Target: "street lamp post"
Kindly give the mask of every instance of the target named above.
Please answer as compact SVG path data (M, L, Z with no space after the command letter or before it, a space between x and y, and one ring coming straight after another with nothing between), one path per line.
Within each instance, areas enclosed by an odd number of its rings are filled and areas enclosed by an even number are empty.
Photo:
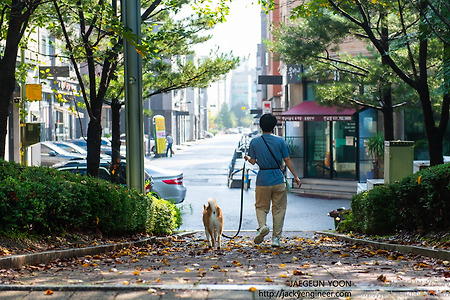
M143 112L142 89L142 60L135 47L129 40L125 39L124 44L125 76L125 96L126 134L127 154L126 158L127 178L127 186L144 192L144 161L143 130ZM140 43L141 32L140 0L121 0L124 27L137 36L137 43Z

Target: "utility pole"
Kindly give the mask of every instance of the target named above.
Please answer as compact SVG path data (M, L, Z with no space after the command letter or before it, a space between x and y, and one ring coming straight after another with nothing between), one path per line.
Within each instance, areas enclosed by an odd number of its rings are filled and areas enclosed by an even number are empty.
M124 44L125 76L125 96L126 134L127 154L126 156L127 186L138 190L144 193L144 157L143 134L143 112L142 89L142 62L141 57L136 50L135 47L129 40L125 39ZM125 27L138 37L136 43L140 43L141 33L141 25L140 0L121 0L123 22Z

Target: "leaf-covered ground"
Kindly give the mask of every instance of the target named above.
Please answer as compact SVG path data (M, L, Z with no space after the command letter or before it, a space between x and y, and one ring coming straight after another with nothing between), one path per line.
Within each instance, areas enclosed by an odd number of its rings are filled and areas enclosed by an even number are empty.
M206 245L203 234L199 233L165 242L150 244L144 247L134 247L97 255L54 261L49 263L7 270L0 270L0 284L39 285L43 284L58 285L84 284L107 285L141 285L148 286L175 285L230 284L247 285L251 288L260 285L281 285L293 287L312 287L322 283L324 288L335 288L340 289L369 286L414 287L450 287L450 265L448 261L377 249L371 247L355 245L320 235L304 232L288 235L282 240L283 248L272 248L268 239L260 245L253 244L253 235L241 236L232 240L223 239L221 250L210 250ZM432 289L432 293L439 293L439 289Z

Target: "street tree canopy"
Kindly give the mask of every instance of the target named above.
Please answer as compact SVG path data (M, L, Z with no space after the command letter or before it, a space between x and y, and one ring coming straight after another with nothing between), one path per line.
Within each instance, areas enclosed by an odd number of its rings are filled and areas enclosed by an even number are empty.
M382 70L383 74L389 75L390 82L400 82L412 89L422 109L431 165L443 164L443 137L448 126L450 102L450 25L449 21L450 7L447 1L439 0L405 0L393 1L376 0L372 1L352 0L337 1L331 0L312 0L301 2L292 12L293 19L319 18L326 12L336 17L345 19L349 24L349 35L363 40L370 44L381 58L383 66L388 67L390 71ZM274 4L274 0L260 0L269 7ZM382 87L391 88L389 84Z
M124 39L129 41L146 62L162 61L168 58L169 50L184 53L188 50L191 42L197 43L204 40L195 36L197 32L211 28L219 22L224 21L227 13L227 0L220 1L213 6L210 1L193 2L185 1L166 1L158 0L151 3L143 2L142 12L143 10L142 20L150 24L150 28L144 31L141 38L125 29L121 23L119 10L109 2L100 1L95 5L89 2L70 0L57 1L52 0L60 26L55 28L55 35L60 31L66 42L66 53L74 65L81 88L81 92L90 118L88 129L88 173L93 176L97 176L100 156L101 121L102 106L112 81L120 77L122 58L122 48ZM181 27L175 23L170 24L168 17L179 12L182 6L187 3L191 5L196 14L190 18L190 24ZM159 21L165 21L167 30L154 31L152 25ZM88 72L84 78L78 68L83 64ZM185 78L180 83L185 83L189 79ZM77 28L77 32L69 30L71 28Z

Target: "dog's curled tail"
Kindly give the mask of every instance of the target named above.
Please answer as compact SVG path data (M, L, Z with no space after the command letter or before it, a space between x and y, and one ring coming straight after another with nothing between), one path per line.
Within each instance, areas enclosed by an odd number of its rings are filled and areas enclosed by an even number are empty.
M210 208L211 206L212 214L216 214L216 200L213 198L209 198L208 200L208 204Z

